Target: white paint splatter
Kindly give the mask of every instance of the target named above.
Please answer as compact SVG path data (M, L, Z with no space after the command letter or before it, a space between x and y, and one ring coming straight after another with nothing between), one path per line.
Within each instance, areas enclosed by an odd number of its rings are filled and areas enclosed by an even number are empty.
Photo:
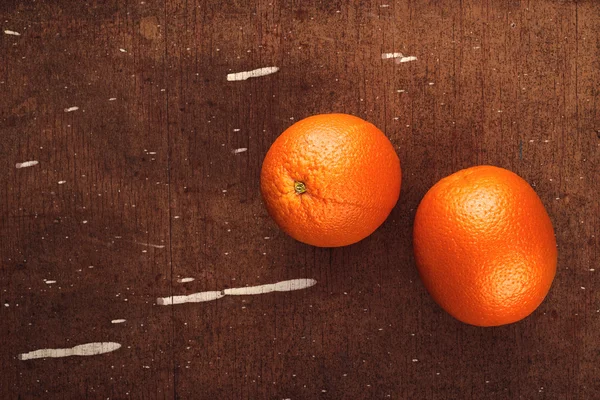
M26 360L42 358L53 358L73 356L89 356L111 352L120 348L121 344L114 342L94 342L75 346L71 348L53 349L42 349L20 354L18 356L18 360Z
M120 48L119 51L123 53L127 53L127 50L126 50L122 48Z
M66 181L64 180L62 180L57 182L59 183L57 184L61 185L66 183Z
M22 35L18 32L10 30L4 30L4 33L7 35L17 36L21 36Z
M242 129L238 128L234 128L233 130L234 132L238 132Z
M405 56L401 53L397 52L394 53L382 53L381 56L382 59L395 59L396 64L397 63L402 63L406 62L415 61L417 60L417 57L413 56Z
M227 75L227 81L239 81L246 80L252 78L259 77L272 74L278 71L280 69L275 66L273 67L268 67L260 68L248 71L244 71L236 73L231 73Z
M382 53L381 56L382 59L387 59L394 58L403 57L403 54L401 53Z
M113 324L118 324L126 322L126 319L115 319L110 322Z
M233 149L233 154L237 154L245 152L249 149L247 148L239 148L234 150Z
M182 283L186 283L191 282L195 280L196 279L191 277L187 277L185 278L181 278L177 280L177 282Z
M134 241L134 243L144 246L149 247L156 248L160 249L165 248L165 245L160 245L148 243L146 243Z
M417 59L417 57L415 56L405 56L407 57L403 57L398 60L397 61L397 62L402 63L413 61L416 61Z
M33 166L37 165L40 163L36 160L31 160L33 161L27 161L20 163L16 163L15 166L17 169L30 167Z
M64 112L71 112L75 111L79 109L79 107L75 106L71 106L73 107L66 108L65 107Z
M114 101L118 99L115 97L111 97L113 98L109 98L108 101Z
M270 284L237 288L232 288L219 291L213 291L201 292L188 295L172 296L157 299L157 305L170 305L194 302L203 302L217 300L222 298L227 295L239 296L265 294L265 293L291 291L305 289L313 286L318 282L313 279L293 279Z
M225 295L253 295L269 293L277 291L278 292L298 290L308 288L316 284L316 280L312 279L296 279L279 282L274 284L270 284L237 288L226 289L223 291Z
M163 298L157 298L157 305L170 305L187 303L194 302L203 302L216 300L221 298L225 296L221 291L210 291L206 292L195 293L188 295L172 296Z
M45 280L44 282L47 284L52 284L56 283L56 280Z

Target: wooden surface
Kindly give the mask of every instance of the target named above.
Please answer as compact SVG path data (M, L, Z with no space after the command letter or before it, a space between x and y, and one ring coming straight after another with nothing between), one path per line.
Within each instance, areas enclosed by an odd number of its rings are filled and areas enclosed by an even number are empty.
M61 0L31 1L1 0L0 7L0 321L0 398L131 399L450 399L590 399L600 397L599 191L600 187L600 1L373 1ZM419 200L438 179L462 168L485 163L506 167L521 175L536 189L554 222L560 259L556 279L547 299L534 314L520 323L485 330L457 322L434 303L419 281L411 249L411 227ZM342 111L365 118L381 128L396 147L403 167L402 197L387 221L368 239L347 248L323 249L302 245L281 232L267 215L258 190L261 162L272 141L290 124L312 114ZM276 282L295 278L315 278L318 283L310 289L174 306L156 305L158 297ZM95 356L20 360L16 356L34 350L108 341L123 344L117 351ZM227 73L278 66L276 74L228 83ZM397 51L418 60L399 64L380 55ZM40 164L19 170L15 165L33 159Z

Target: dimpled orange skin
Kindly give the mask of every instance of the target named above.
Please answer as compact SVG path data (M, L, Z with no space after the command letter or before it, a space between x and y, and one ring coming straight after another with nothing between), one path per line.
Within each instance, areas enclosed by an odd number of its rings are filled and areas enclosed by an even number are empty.
M455 318L466 323L479 326L496 326L516 322L531 314L542 302L549 290L556 272L557 254L556 242L551 221L540 199L528 183L517 175L505 169L491 166L478 166L459 171L441 180L428 191L417 209L414 227L414 247L417 264L422 281L436 302Z
M373 233L386 219L399 198L401 179L400 161L390 141L376 126L357 117L345 114L322 114L309 117L297 122L281 134L272 145L264 160L261 172L261 192L269 213L281 229L297 240L318 247L337 247L352 244L361 240Z

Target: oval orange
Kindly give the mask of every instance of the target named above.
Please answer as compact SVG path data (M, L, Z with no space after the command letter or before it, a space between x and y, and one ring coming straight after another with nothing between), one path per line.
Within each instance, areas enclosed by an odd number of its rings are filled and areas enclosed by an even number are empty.
M345 114L322 114L306 118L292 125L275 140L265 157L261 172L261 192L269 214L282 229L296 240L319 247L335 247L348 245L360 241L375 231L386 219L399 198L401 182L401 171L399 159L389 139L374 125L360 118Z
M477 326L496 326L519 321L533 312L542 302L549 290L556 272L557 254L556 241L551 221L540 199L530 185L516 174L505 169L491 166L478 166L459 171L439 181L426 194L417 209L414 226L414 250L419 273L426 288L439 305L458 320Z

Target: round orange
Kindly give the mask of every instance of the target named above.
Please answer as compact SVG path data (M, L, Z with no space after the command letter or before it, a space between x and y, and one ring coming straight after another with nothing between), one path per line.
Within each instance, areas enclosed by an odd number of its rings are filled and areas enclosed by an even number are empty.
M390 141L376 126L357 117L345 114L323 114L309 117L292 125L275 140L264 159L261 174L261 192L269 214L282 229L296 240L319 247L335 247L347 245L360 241L372 233L384 222L399 198L401 182L401 171L399 159Z
M459 171L439 181L426 193L417 210L414 227L414 246L416 261L423 283L436 302L455 318L469 324L481 326L497 326L518 321L532 313L541 303L547 294L556 272L557 252L555 236L550 219L540 199L528 183L517 175L505 169L491 166L478 166Z

